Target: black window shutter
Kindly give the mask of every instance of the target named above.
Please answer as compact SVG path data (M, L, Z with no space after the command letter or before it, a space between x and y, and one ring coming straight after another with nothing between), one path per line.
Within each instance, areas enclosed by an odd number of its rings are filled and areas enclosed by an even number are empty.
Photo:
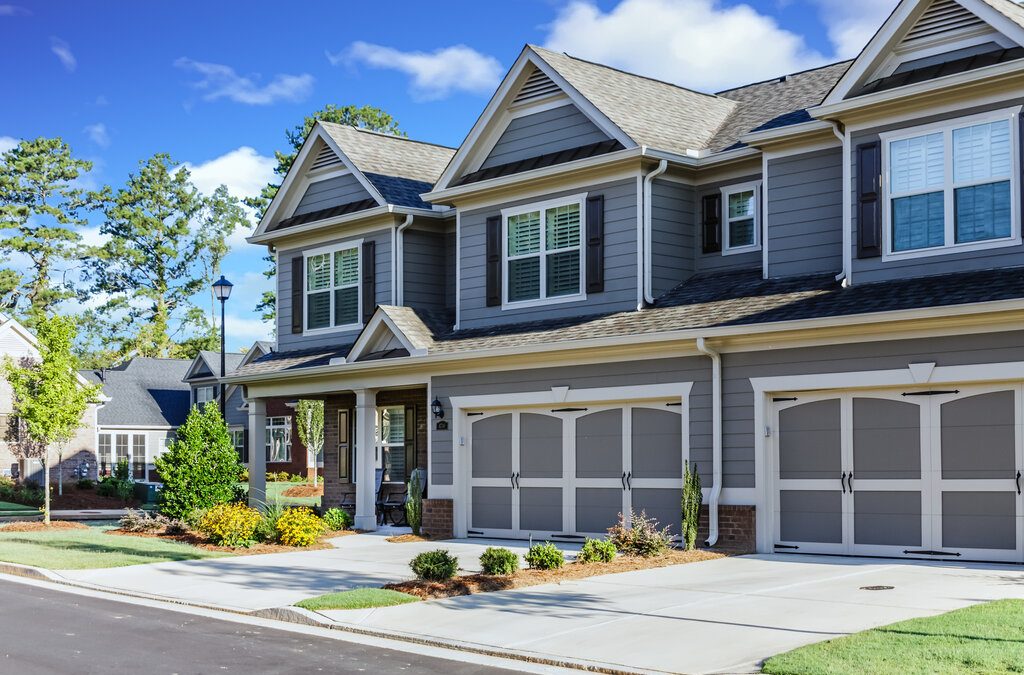
M722 224L721 220L722 198L720 193L705 195L702 199L702 229L703 253L713 253L722 251Z
M294 334L303 332L304 300L304 286L305 282L304 273L304 257L300 255L292 257L291 268L291 279L292 283L291 294L291 332Z
M500 306L502 293L501 282L502 275L501 264L501 252L502 248L501 235L502 223L501 216L491 216L486 219L486 306Z
M880 257L882 253L882 226L880 189L881 173L881 143L877 142L858 145L856 149L857 167L857 257L862 258Z
M376 308L376 276L375 241L367 241L362 244L362 311L364 323L370 320Z
M603 244L604 226L604 200L603 195L595 195L587 198L586 203L586 293L599 293L604 291L604 248Z

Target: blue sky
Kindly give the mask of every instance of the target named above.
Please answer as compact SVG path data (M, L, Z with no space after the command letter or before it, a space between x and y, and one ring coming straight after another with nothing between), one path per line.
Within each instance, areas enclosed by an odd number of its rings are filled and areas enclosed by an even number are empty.
M96 162L87 184L119 186L140 160L161 151L189 164L201 190L225 183L239 197L256 191L271 176L273 150L284 148L284 130L326 103L378 105L392 114L411 137L456 146L469 130L502 75L527 41L708 92L854 56L891 10L896 0L762 0L745 3L707 0L604 0L597 2L548 0L357 3L353 2L205 1L0 0L0 89L6 93L0 112L0 151L22 137L62 136L77 154ZM229 303L228 348L239 348L270 334L252 309L268 282L261 277L263 248L245 244L238 236L224 269L237 288Z

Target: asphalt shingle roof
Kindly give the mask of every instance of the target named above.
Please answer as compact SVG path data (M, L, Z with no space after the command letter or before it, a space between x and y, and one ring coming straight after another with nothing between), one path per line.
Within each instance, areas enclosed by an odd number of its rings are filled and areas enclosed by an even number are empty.
M129 425L159 427L167 426L176 427L183 424L191 406L190 386L182 381L193 361L184 359L163 359L136 357L124 365L103 371L102 379L97 371L86 371L82 372L92 381L102 383L103 394L111 398L98 411L98 424L103 425Z
M852 93L852 97L888 90L984 67L1024 58L1024 46L1007 49L997 49L980 54L897 73L869 82Z

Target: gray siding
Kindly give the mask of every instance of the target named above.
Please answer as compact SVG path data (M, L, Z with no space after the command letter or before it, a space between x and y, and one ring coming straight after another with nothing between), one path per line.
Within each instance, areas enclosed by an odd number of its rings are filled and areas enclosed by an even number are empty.
M445 308L450 311L454 312L455 308L456 284L456 252L457 248L456 241L456 234L454 230L446 233L444 238L445 248Z
M447 287L446 262L446 233L440 232L414 229L410 228L403 233L404 291L404 305L429 310L445 310L448 303L446 296Z
M589 295L581 301L516 309L486 306L485 268L485 233L487 217L500 214L502 208L577 194L584 190L575 190L507 203L461 214L461 328L469 328L498 324L634 309L636 305L636 179L594 186L585 190L589 195L603 194L605 202L605 292Z
M563 106L512 119L480 168L487 168L559 151L583 146L607 140L608 136L573 105Z
M310 184L292 215L299 215L371 198L371 196L357 179L351 174L322 180Z
M857 233L856 184L856 153L852 152L851 161L851 180L850 184L852 209L852 270L854 283L864 283L919 276L1024 265L1024 244L977 251L944 254L908 259L883 261L881 257L858 260L856 251ZM852 148L878 140L881 132L967 116L976 113L1024 104L1024 99L1013 99L982 107L960 110L951 114L937 115L860 132L852 135Z
M697 242L695 211L695 192L693 187L677 182L656 179L651 186L652 289L655 298L686 280L694 273Z
M248 415L247 411L238 409L245 403L242 393L242 387L238 386L232 391L227 400L225 414L226 421L229 426L247 426L248 422Z
M827 272L839 272L842 268L842 149L837 148L771 160L767 185L768 243L769 276L773 278Z
M748 176L705 184L696 188L696 198L694 204L695 223L697 223L697 235L695 239L696 263L696 271L700 272L733 270L760 267L762 263L762 254L760 250L744 253L729 255L718 253L703 254L702 249L703 243L700 238L700 224L702 220L702 199L704 195L720 192L722 187L740 184L761 179L760 174L753 174ZM723 213L726 206L723 202Z
M280 250L278 257L277 284L278 284L277 339L279 352L301 349L339 347L353 342L360 331L338 332L307 336L291 333L291 299L292 261L293 257L302 255L302 249ZM391 303L391 229L384 229L359 236L364 242L371 240L376 241L376 304L387 304ZM343 243L352 238L340 238L331 242L316 245L315 248Z

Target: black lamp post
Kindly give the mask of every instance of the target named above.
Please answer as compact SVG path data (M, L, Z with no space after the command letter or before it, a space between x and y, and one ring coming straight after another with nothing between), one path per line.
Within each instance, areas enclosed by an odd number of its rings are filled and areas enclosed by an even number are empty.
M221 304L221 324L220 347L220 374L219 393L220 409L223 419L226 414L225 387L223 379L226 375L225 338L225 303L230 296L233 285L222 274L220 279L213 283L213 290L215 298L219 300Z

